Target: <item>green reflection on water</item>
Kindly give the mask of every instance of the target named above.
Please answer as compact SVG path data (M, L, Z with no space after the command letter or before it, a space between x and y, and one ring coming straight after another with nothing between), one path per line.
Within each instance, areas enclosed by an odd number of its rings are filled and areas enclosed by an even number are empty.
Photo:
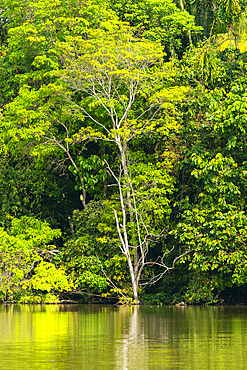
M247 331L247 307L226 308L208 307L152 307L146 306L134 307L62 305L40 306L0 305L0 369L62 369L74 370L81 369L115 369L119 370L150 369L186 369L190 370L205 369L245 369L247 357L246 339Z

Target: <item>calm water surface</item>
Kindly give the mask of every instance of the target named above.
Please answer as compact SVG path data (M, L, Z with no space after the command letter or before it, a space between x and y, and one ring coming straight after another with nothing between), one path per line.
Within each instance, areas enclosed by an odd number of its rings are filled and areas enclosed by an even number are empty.
M62 369L70 370L85 369L130 370L138 369L142 370L153 369L187 369L191 370L206 369L247 369L247 306L233 307L152 307L148 306L132 307L68 305L35 306L7 305L0 305L0 369L12 370L31 369L37 370Z

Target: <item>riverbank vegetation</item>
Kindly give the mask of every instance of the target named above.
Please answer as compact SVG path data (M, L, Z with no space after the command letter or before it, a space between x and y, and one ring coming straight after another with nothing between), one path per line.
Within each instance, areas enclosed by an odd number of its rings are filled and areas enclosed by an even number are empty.
M39 302L52 303L71 301L86 302L96 301L128 303L150 302L175 303L182 300L188 303L228 303L245 299L245 289L247 281L247 218L246 214L247 158L246 151L247 107L247 9L244 1L223 2L217 0L212 2L159 0L75 0L0 0L0 227L0 301L31 303Z

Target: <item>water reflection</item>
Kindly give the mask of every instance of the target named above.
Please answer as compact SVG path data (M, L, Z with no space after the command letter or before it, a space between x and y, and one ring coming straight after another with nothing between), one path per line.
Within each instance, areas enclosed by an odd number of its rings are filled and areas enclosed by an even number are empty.
M128 317L128 321L125 330L127 332L122 334L122 338L116 341L116 369L122 370L126 370L132 368L145 370L149 368L148 365L148 341L145 337L143 323L139 314L138 316L138 312L140 308L139 306L130 307L122 307L125 308L121 310L122 315L126 315Z
M141 306L127 307L60 305L42 306L0 305L0 369L20 370L29 367L33 369L64 369L69 370L86 369L129 370L142 369L186 369L190 370L205 369L245 369L247 358L246 350L247 320L247 307L230 308L202 307L157 307Z

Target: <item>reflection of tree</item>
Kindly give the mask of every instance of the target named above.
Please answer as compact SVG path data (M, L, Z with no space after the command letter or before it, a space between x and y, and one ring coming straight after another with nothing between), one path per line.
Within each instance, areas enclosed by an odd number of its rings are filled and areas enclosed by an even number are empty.
M31 368L35 370L43 368L50 369L51 364L60 364L59 369L63 370L67 369L66 360L67 362L67 346L69 330L68 325L68 312L63 312L63 315L60 314L60 305L45 306L37 305L27 305L23 306L17 305L0 305L0 329L1 333L0 340L0 352L1 364L4 364L4 368L15 369L22 369Z
M132 306L131 308L127 307L122 307L121 310L132 311L132 313L129 319L129 325L125 333L122 334L122 338L116 342L116 369L122 370L133 369L140 369L144 370L149 368L148 361L148 342L145 338L144 330L144 326L140 314L138 316L139 306Z
M230 307L187 307L183 309L176 307L155 307L139 306L137 307L75 306L40 306L0 305L0 351L1 365L6 369L25 369L30 367L34 370L49 369L69 370L88 369L93 370L104 369L111 370L184 369L188 370L207 369L216 369L221 370L229 368L244 369L247 360L246 347L247 319L245 307L234 308Z

